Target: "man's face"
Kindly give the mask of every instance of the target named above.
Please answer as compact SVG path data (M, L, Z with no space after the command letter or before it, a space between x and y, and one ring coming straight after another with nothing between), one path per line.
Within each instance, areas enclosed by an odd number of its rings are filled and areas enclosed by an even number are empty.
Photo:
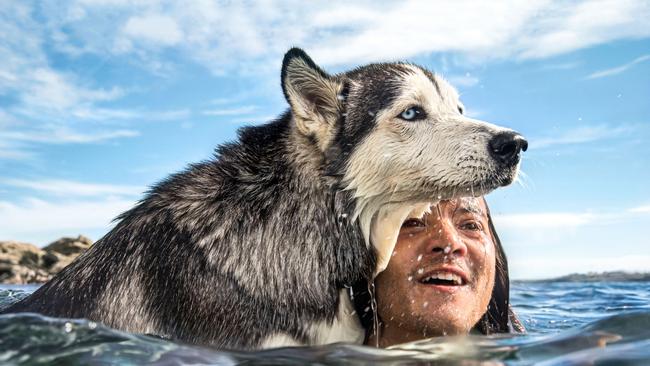
M482 198L463 198L450 201L443 201L422 217L409 217L402 225L394 251L386 270L377 277L375 281L379 316L383 324L380 334L380 345L385 346L428 337L468 333L486 311L494 285L495 269L495 248L488 224L487 210Z

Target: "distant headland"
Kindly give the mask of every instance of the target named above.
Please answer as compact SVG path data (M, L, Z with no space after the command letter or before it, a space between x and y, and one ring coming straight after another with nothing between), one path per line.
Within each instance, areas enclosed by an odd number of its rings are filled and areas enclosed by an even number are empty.
M517 282L641 282L650 281L650 272L636 272L614 271L607 271L605 272L576 273L549 279L527 280L521 280Z
M47 282L59 271L69 264L78 256L90 248L93 241L87 237L80 235L76 237L63 237L42 248L36 246L32 244L14 241L0 241L0 284L35 284ZM576 273L555 278L534 280L516 280L512 282L637 282L650 281L650 272L636 272L611 271L607 272L592 272L580 274Z

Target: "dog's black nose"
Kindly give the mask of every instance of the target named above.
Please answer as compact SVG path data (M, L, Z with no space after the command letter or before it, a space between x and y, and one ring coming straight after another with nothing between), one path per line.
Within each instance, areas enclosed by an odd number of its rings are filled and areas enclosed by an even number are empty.
M519 159L519 155L522 150L526 151L528 147L528 141L522 136L513 132L504 132L495 136L489 141L488 146L492 157L502 164L516 164Z

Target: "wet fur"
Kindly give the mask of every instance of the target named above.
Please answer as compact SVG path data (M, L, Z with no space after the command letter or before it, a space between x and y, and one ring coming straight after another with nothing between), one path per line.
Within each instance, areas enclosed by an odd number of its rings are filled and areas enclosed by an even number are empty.
M196 164L156 185L135 207L119 216L117 226L93 245L91 249L30 296L4 312L28 311L59 317L92 319L129 332L155 334L191 343L237 349L356 340L362 334L347 298L340 298L341 290L361 281L371 279L377 268L377 255L385 261L394 243L370 245L373 228L381 225L376 219L409 209L391 210L404 205L467 194L465 188L478 195L504 184L503 179L512 179L512 167L496 167L459 171L455 148L487 161L485 147L473 147L464 142L467 137L483 142L498 129L457 115L457 94L446 85L446 99L436 76L409 64L374 64L332 77L320 69L302 50L292 48L285 57L282 70L282 87L291 109L269 124L241 129L237 141L219 146L213 159ZM416 84L429 83L426 93L437 89L436 103L449 103L436 118L443 120L450 110L456 114L439 123L458 138L446 145L435 136L423 136L413 128L400 138L390 119L404 107L398 103L418 85L404 85L412 73L420 75ZM386 218L400 226L402 216ZM435 134L438 126L422 127ZM445 165L432 165L432 156ZM429 147L445 146L447 153ZM389 146L372 146L389 141ZM384 150L393 155L383 158Z

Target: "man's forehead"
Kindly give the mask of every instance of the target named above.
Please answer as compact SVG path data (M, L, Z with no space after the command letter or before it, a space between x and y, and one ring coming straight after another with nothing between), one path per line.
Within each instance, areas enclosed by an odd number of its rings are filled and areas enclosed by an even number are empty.
M466 197L462 198L455 199L455 211L462 210L460 211L465 211L477 214L483 216L487 216L483 199L474 197Z

